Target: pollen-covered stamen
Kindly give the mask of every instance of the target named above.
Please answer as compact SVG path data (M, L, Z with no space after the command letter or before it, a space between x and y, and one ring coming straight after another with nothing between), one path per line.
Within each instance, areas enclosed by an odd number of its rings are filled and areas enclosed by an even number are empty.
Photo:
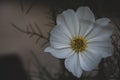
M86 40L84 37L75 37L75 39L74 37L72 41L71 39L71 46L74 51L78 53L79 52L81 52L85 50L87 45Z

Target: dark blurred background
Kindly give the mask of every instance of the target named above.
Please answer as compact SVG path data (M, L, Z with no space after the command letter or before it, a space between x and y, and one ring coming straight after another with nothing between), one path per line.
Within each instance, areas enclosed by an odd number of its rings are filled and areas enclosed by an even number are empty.
M23 64L19 56L15 55L2 55L4 56L0 56L0 80L27 80L27 75L24 69Z

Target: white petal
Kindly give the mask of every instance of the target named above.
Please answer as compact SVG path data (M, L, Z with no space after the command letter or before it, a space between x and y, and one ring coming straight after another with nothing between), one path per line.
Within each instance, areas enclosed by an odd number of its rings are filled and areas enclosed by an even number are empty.
M80 63L83 70L87 71L91 71L91 70L95 69L95 68L99 63L101 59L101 56L96 54L97 51L94 51L90 50L88 51L84 51L84 52L79 54L80 59L79 57L80 61Z
M79 31L79 36L84 36L84 37L89 34L89 33L92 29L93 27L93 23L89 21L84 20L80 20L79 24L80 26L80 31L79 29L80 33Z
M101 47L112 47L112 45L111 36L110 38L112 31L106 32L108 31L104 32L104 35L103 33L99 33L97 36L92 38L87 41L88 46Z
M110 19L106 18L101 18L97 20L96 19L96 23L101 25L104 26L108 25L110 21Z
M110 35L111 37L111 31L110 33L103 34L103 32L101 35L101 33L97 36L92 38L87 41L89 44L89 42L93 42L106 41L110 41L111 39Z
M51 47L47 47L45 50L45 52L50 52L54 57L63 59L68 57L73 54L72 51L73 50L69 48L57 49Z
M81 7L77 9L77 12L76 12L80 20L87 20L93 22L95 22L95 18L94 15L91 10L87 7Z
M89 32L89 36L88 34L86 38L87 38L87 40L97 37L99 37L99 38L103 36L107 36L110 37L113 31L113 27L110 25L105 26L107 27L101 27L101 25L95 24L94 23L94 28ZM103 39L104 39L104 38L103 37Z
M68 71L72 72L73 75L79 78L81 76L82 72L82 70L80 64L79 57L77 53L75 53L69 57L65 59L65 66L68 70Z
M95 47L91 46L88 46L90 50L92 50L96 51L96 55L97 54L104 58L112 55L113 49L112 47L97 47L93 46Z
M104 41L92 41L87 43L88 48L89 46L92 47L112 47L112 45L111 40L108 40Z
M79 29L79 19L78 19L76 14L73 10L69 9L65 11L61 14L64 16L64 20L66 24L66 26L72 35L73 36L78 35Z
M63 32L60 26L57 25L51 32L50 41L50 45L55 48L59 48L70 47L70 40L69 36L68 36L64 33Z
M57 16L57 22L56 20L57 24L57 26L58 24L61 29L63 33L64 33L71 38L72 38L72 36L70 32L67 27L67 26L64 15L61 14Z
M50 36L51 40L59 41L63 43L69 43L70 39L69 36L68 36L62 31L61 26L56 26L51 32L51 38Z
M67 48L71 47L68 43L68 45L56 42L52 41L50 41L51 44L50 45L54 48L60 49L63 48Z

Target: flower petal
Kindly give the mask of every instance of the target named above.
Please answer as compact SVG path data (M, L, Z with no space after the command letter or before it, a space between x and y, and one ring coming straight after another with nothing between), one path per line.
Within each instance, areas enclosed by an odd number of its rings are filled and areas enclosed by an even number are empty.
M102 35L100 32L99 36L94 37L88 40L88 44L89 42L93 42L106 41L110 41L111 43L110 39L111 41L111 37L110 37L112 32L113 31L109 32L105 34L102 33Z
M57 24L62 24L64 20L64 24L65 24L67 28L70 32L72 36L78 35L79 29L79 22L78 18L76 14L72 9L69 9L65 11L60 15L62 15L61 19L59 16L57 19Z
M50 43L51 46L55 48L59 48L70 47L70 38L65 34L63 32L60 26L57 25L51 32Z
M90 34L86 36L87 40L89 40L96 37L100 37L99 38L103 36L107 36L110 37L112 35L113 29L112 25L108 24L110 25L106 25L106 27L100 27L102 26L98 24L94 24L94 28L88 33ZM103 37L103 39L104 39L104 38Z
M50 52L54 57L63 59L68 57L73 54L72 51L73 50L69 48L57 49L51 47L47 47L45 50L45 52Z
M96 19L96 23L102 25L100 26L105 26L109 24L110 20L111 19L105 18L101 18L97 20Z
M98 51L94 50L88 50L84 51L84 52L79 54L80 59L79 57L80 61L80 63L83 70L88 71L90 71L94 69L99 63L101 59L101 56L95 53Z
M105 40L101 41L92 41L87 43L88 48L89 46L92 47L112 47L112 45L111 40L103 41Z
M112 33L112 29L111 31L108 31L104 32L103 30L103 33L100 33L96 36L92 38L87 41L88 46L101 47L112 47L112 44L111 37L110 37Z
M112 55L113 49L112 47L98 47L94 46L94 47L92 46L88 46L90 50L95 50L96 52L96 54L100 55L102 55L100 56L104 58Z
M87 7L81 7L77 9L77 12L76 12L79 18L79 20L89 20L87 21L95 22L95 18L94 15L91 10Z
M64 33L71 38L72 38L72 36L70 32L67 27L67 26L64 15L61 14L57 16L57 22L56 20L57 24L57 26L58 24L61 29L63 33Z
M69 57L65 59L65 66L68 70L69 71L73 73L73 75L79 78L81 75L83 71L82 70L80 64L79 57L77 53L75 53Z
M79 24L80 26L79 30L80 28L79 32L80 30L79 35L80 36L84 36L84 37L88 35L89 33L93 28L93 23L89 21L84 20L80 20Z

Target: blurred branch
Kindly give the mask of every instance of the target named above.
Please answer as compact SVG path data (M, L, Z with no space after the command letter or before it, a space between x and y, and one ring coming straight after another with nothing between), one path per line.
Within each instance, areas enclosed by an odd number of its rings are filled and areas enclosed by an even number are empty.
M33 71L32 70L32 74L30 74L32 78L33 77L37 77L43 80L47 80L44 78L46 77L51 80L55 80L55 78L53 78L50 72L44 67L40 64L38 56L36 55L35 54L32 50L31 53L31 54L37 64L36 63L37 70L38 68L38 73L37 73Z
M39 40L41 39L44 39L46 41L43 44L46 44L48 42L49 39L43 35L39 27L36 23L34 23L35 26L34 26L35 28L33 28L33 26L30 24L26 26L26 30L20 28L21 28L14 24L11 24L16 29L19 31L23 33L29 35L30 38L34 36L38 36L38 38L36 39L36 43L38 43ZM35 28L38 30L38 32L35 30ZM38 33L39 32L39 33Z
M23 0L20 0L20 5L22 13L24 11Z
M37 2L39 0L33 0L30 6L26 12L26 16L28 14L33 7Z

